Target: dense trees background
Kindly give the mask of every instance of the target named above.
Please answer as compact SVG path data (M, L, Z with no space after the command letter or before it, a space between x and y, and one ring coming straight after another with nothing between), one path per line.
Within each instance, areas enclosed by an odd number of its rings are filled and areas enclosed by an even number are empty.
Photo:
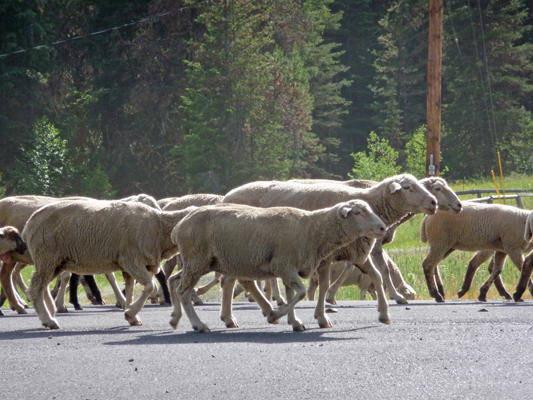
M355 163L371 143L388 143L405 172L421 166L414 157L413 142L419 147L426 118L426 72L429 0L223 0L213 1L167 0L54 0L3 0L0 5L0 195L36 193L60 196L74 194L105 198L145 192L157 197L176 196L192 192L221 193L250 180L302 178L347 178ZM442 166L449 167L445 177L457 179L487 176L497 167L496 152L500 152L505 172L532 172L533 97L533 0L445 0L442 87ZM371 147L371 157L381 154Z

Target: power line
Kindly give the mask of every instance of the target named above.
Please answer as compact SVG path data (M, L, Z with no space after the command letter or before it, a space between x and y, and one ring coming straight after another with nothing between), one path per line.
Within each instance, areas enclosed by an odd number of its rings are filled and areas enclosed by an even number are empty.
M49 44L45 44L36 46L7 53L0 54L0 58L6 57L12 55L26 52L50 46L53 46L93 36L102 34L124 28L125 27L131 26L158 19L164 16L200 5L208 2L208 0L199 2L193 5L187 6L174 10L161 13L146 17L137 21L106 29L98 31L83 35L81 35L63 40L56 41Z

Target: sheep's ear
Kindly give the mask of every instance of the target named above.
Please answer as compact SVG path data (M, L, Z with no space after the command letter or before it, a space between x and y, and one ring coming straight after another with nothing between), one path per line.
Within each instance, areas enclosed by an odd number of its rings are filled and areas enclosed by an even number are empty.
M342 206L339 211L339 212L342 216L346 218L352 209L350 206Z
M393 193L401 189L401 185L400 184L396 182L392 182L389 186L391 193Z

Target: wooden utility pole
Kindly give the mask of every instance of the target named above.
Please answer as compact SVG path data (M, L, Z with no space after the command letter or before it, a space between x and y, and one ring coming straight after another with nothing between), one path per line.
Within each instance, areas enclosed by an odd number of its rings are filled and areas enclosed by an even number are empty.
M429 34L428 53L427 95L427 134L426 138L427 142L426 163L426 177L435 176L439 176L441 115L441 71L442 49L443 17L443 0L430 0Z

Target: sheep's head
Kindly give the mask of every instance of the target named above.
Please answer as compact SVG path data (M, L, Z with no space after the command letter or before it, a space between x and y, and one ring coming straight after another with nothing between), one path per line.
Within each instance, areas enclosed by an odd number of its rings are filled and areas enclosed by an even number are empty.
M420 182L429 192L435 196L438 202L438 211L444 211L448 212L459 213L462 209L462 205L461 201L452 189L448 185L444 179L437 177L431 177L420 180Z
M365 236L370 238L379 239L383 238L386 233L386 226L383 222L372 210L368 203L362 200L352 200L338 205L338 217L344 220L349 219L351 223L356 224L360 230L360 236Z
M413 175L404 174L402 175L398 175L387 179L383 182L388 185L388 188L392 194L397 194L403 197L402 205L404 213L422 213L431 215L436 212L438 203L436 198L422 185L418 181Z
M12 252L14 251L20 254L24 254L27 249L27 245L22 239L17 229L8 225L7 227L0 228L0 261L5 262L12 262Z

